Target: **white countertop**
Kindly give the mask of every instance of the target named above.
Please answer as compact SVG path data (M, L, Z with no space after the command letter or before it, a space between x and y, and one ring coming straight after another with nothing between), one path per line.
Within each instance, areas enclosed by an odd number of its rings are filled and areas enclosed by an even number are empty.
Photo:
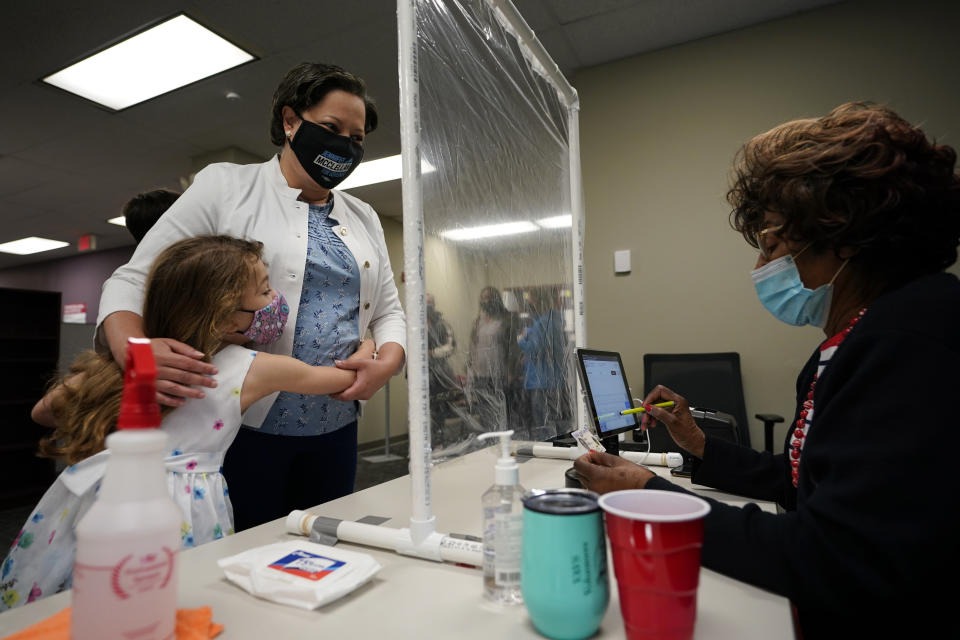
M523 607L501 608L483 599L480 570L403 556L389 551L341 543L347 548L372 554L384 567L371 582L340 600L310 612L255 599L225 580L215 561L253 547L291 539L281 519L181 553L178 602L183 609L211 605L214 620L225 625L221 640L308 638L324 636L338 638L543 638L534 629ZM794 638L788 600L702 568L698 598L696 638L718 640ZM481 535L481 494L492 484L495 446L432 467L432 506L438 532ZM356 520L369 515L391 518L382 526L409 527L411 477L405 476L314 508L309 511L333 518ZM71 593L67 592L0 614L0 638L69 606ZM573 463L565 460L533 459L519 464L520 482L526 489L564 487L564 473ZM609 567L611 601L596 638L625 638L612 566ZM694 485L694 491L731 504L746 504L745 499ZM689 479L669 478L690 489ZM667 468L651 467L660 474L670 478ZM775 511L773 503L759 503L764 510Z

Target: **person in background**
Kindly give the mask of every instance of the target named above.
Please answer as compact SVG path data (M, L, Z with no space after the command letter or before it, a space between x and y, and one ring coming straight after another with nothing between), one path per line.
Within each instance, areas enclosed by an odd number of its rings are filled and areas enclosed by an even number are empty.
M203 236L180 241L161 253L147 279L143 317L147 335L168 335L190 344L197 344L218 369L217 386L204 397L177 409L164 406L162 426L170 451L165 460L169 493L182 512L181 547L188 548L230 535L234 531L230 494L220 470L224 454L239 430L242 413L256 400L281 390L323 395L344 390L355 381L355 372L331 367L311 367L291 357L257 352L239 345L276 340L283 333L286 316L283 295L272 289L261 257L262 244L225 236ZM104 449L106 436L115 430L123 391L123 371L110 355L87 351L78 357L66 378L51 388L32 410L33 420L56 431L40 443L40 454L72 465L61 473L28 518L0 569L0 612L64 590L71 585L76 547L75 526L95 501L109 455ZM369 357L374 345L366 340L357 357ZM183 282L205 282L204 287L184 287Z
M803 639L851 637L960 637L953 590L944 583L960 573L960 514L954 483L957 419L949 401L960 388L960 281L943 270L956 262L960 227L960 185L954 148L936 143L887 107L849 102L823 117L790 121L750 140L739 154L733 186L728 193L734 227L760 253L751 276L761 303L778 319L790 325L820 326L826 336L798 375L796 412L781 454L762 453L705 435L692 418L687 399L660 385L646 396L642 428L664 424L676 442L695 456L692 482L756 499L777 501L785 513L764 513L753 503L741 508L711 501L702 551L702 566L791 599ZM587 453L574 463L585 487L600 492L630 488L683 491L642 467L607 454ZM670 409L650 406L660 400L677 403ZM645 300L652 309L658 306L656 297Z
M435 298L428 292L425 297L426 306L429 385L432 434L438 444L447 444L453 434L444 433L445 419L453 414L450 406L459 387L449 360L456 348L456 341L452 329L444 318L441 312L436 309Z
M127 337L144 335L140 313L145 272L158 253L178 239L221 232L264 242L264 260L272 280L288 293L291 328L272 344L257 348L294 357L310 365L334 365L356 371L356 382L340 394L312 397L297 393L284 393L253 404L244 417L244 424L226 459L224 469L233 489L236 529L241 530L351 493L356 475L358 401L368 399L401 369L404 359L405 323L380 221L372 207L347 193L333 190L361 163L366 135L377 128L377 112L361 79L334 64L302 63L283 76L272 99L269 138L281 151L263 164L213 163L197 173L194 181L144 238L127 264L119 268L104 285L96 334L98 349L107 349L122 364ZM213 388L215 368L203 361L193 346L160 335L151 338L158 367L158 402L178 407ZM378 348L373 358L346 360L357 348L369 329ZM270 469L267 482L260 470Z
M138 244L166 210L179 198L180 194L175 192L163 189L159 189L138 194L126 203L122 210L126 227L136 242Z
M516 343L523 353L524 388L528 395L532 430L530 437L536 441L556 435L563 415L563 406L566 401L565 386L565 355L566 339L563 329L563 315L557 308L557 291L555 287L544 286L531 289L529 296L529 306L534 319L531 326L523 330Z
M482 289L479 298L479 312L472 326L467 366L467 384L471 415L483 432L509 429L508 424L518 424L511 420L511 401L519 399L519 362L520 354L516 338L519 331L513 317L504 304L502 294L496 287L488 286Z

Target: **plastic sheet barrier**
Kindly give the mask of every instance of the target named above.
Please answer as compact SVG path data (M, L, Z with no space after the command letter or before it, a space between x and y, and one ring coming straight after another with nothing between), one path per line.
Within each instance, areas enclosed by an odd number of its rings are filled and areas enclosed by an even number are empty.
M574 272L575 244L572 228L570 147L567 106L492 3L481 0L419 0L416 6L424 276L430 429L434 460L475 450L478 433L513 428L516 440L543 440L575 428L576 405Z

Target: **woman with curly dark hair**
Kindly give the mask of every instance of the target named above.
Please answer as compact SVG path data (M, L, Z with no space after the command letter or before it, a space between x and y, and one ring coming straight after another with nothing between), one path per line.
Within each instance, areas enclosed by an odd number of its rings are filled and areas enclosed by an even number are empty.
M823 326L826 337L798 376L796 413L781 454L762 453L705 435L695 424L685 399L662 385L645 397L644 428L663 422L677 442L695 456L693 482L757 499L778 501L783 513L764 513L752 504L739 508L713 501L705 525L702 565L791 599L803 637L894 637L906 628L911 638L928 629L944 637L959 637L949 591L936 588L942 577L960 573L960 523L952 470L958 421L949 401L960 387L960 281L943 270L956 262L960 225L960 177L955 172L956 151L936 143L888 108L862 103L843 104L824 117L788 122L749 141L740 153L728 199L732 206L731 225L761 252L752 276L760 301L775 317L790 324ZM586 487L602 492L626 488L683 490L643 468L613 456L590 452L575 463ZM664 410L650 404L672 399L677 405Z

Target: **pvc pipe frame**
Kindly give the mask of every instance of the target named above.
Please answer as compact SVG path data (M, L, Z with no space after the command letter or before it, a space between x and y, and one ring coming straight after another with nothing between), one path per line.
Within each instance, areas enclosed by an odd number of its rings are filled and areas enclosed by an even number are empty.
M443 561L482 567L483 551L482 543L432 532L421 544L412 544L411 530L404 528L400 529L350 521L342 519L337 526L336 533L338 540L395 551L401 554L437 561ZM286 525L289 533L304 535L311 531L317 516L312 514L304 514L294 526Z
M407 337L408 411L412 504L408 551L437 544L442 548L445 537L435 533L435 517L432 512L430 470L432 460L429 428L428 371L425 300L424 236L421 179L419 91L416 28L416 0L397 0L402 173L403 233ZM576 253L574 264L575 345L584 346L586 339L583 286L583 201L579 154L578 95L509 0L486 0L503 26L512 34L529 57L532 67L554 87L568 111L569 138L569 169L573 243ZM586 411L581 398L577 412L579 424L585 420ZM430 557L436 554L426 552L409 554Z
M403 234L406 314L407 318L407 351L409 446L410 472L412 483L411 542L415 546L426 540L435 531L435 517L432 512L430 475L429 470L432 462L429 426L428 372L423 248L424 244L423 216L420 165L419 71L417 59L416 18L416 0L397 0L398 26L402 178Z
M618 456L635 463L650 466L656 466L673 467L682 466L683 462L682 455L678 452L649 452L625 451L621 450ZM535 444L531 447L517 447L517 455L531 455L535 457L568 460L576 460L587 451L580 447L556 447L550 444Z

